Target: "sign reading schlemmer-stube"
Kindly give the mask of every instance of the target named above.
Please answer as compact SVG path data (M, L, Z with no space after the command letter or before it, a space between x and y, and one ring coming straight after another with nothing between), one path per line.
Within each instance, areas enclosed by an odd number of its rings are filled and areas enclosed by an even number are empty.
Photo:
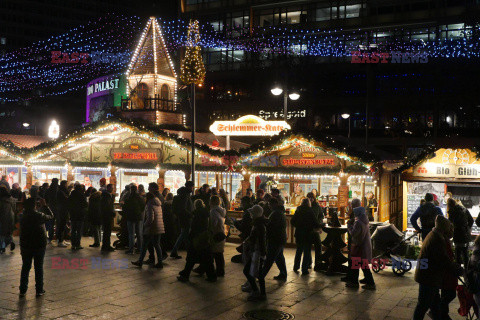
M269 136L279 134L281 131L290 129L290 126L284 121L266 121L257 116L251 115L246 115L234 121L215 121L210 127L211 132L218 136Z

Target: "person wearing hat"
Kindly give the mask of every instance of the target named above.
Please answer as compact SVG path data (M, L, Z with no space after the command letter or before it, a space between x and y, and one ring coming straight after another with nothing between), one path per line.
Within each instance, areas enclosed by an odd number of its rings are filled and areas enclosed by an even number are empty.
M442 319L441 312L441 303L440 292L446 273L450 273L459 276L463 273L463 269L453 261L452 257L449 257L446 243L453 235L453 224L447 219L441 215L437 215L435 221L435 226L427 235L423 243L418 259L417 266L415 272L415 281L419 283L419 288L418 301L413 316L413 320L420 320L424 319L425 314L430 308L432 319Z
M251 291L248 300L253 301L266 300L265 283L264 277L261 277L262 271L262 265L266 255L266 226L267 220L263 215L263 208L259 205L255 205L247 211L252 215L253 226L249 236L244 243L244 252L246 263L243 272L247 279L249 284L248 289L246 286L242 287L242 291ZM256 279L259 279L260 291L256 283Z
M422 237L424 241L428 233L434 228L436 216L440 215L443 216L443 214L440 208L434 204L434 195L428 192L425 196L425 204L420 205L411 217L410 220L412 225L417 232L421 233ZM420 219L421 227L418 225L417 220Z

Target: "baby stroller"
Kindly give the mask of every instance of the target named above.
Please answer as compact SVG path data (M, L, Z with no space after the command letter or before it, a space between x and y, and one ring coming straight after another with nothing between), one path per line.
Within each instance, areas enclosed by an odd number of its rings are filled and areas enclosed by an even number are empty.
M458 310L459 315L466 317L467 320L471 320L475 319L474 316L478 318L479 314L478 306L476 304L471 293L467 289L465 282L460 278L458 278L462 284L457 286L456 290L458 298L460 303L460 307Z
M405 239L405 233L400 232L394 225L391 224L377 227L371 238L375 255L374 260L376 259L381 262L372 264L372 270L376 273L380 272L387 265L392 267L392 270L395 275L400 276L411 270L412 264L410 260L404 258L408 248L409 240L416 236L416 233Z

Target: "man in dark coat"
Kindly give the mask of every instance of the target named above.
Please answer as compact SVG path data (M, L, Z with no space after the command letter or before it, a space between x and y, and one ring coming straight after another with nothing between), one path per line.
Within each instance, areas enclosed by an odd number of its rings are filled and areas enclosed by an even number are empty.
M126 219L129 238L129 249L125 252L128 254L134 254L135 238L135 234L137 238L137 251L141 250L143 237L143 212L145 208L145 203L141 197L138 193L136 185L130 185L130 193L125 197L123 207L122 205L123 217Z
M44 197L49 208L50 208L54 215L54 219L47 221L46 226L47 229L49 242L53 241L54 232L55 220L58 215L57 195L59 187L58 180L57 178L53 178L51 183L47 190L45 192L45 197Z
M94 239L94 243L89 246L91 247L100 247L101 237L102 215L101 204L102 192L94 190L89 198L89 202L87 218L91 225ZM103 189L106 190L106 188Z
M102 192L101 208L102 212L103 235L101 251L110 252L115 250L111 245L111 235L113 219L115 217L114 204L113 184L108 184L106 190Z
M421 233L422 237L422 240L424 240L429 232L431 231L435 224L435 220L437 215L443 215L443 214L440 208L433 203L434 199L434 195L428 192L425 196L426 203L417 208L417 209L411 217L410 221L412 225L417 231ZM421 229L417 222L419 218L421 223Z
M39 199L39 205L42 209L42 213L35 210L35 199L31 198L24 201L24 212L20 220L20 244L22 259L22 267L20 285L20 297L24 297L27 291L29 274L33 259L35 271L36 292L37 296L42 296L45 292L43 288L43 263L47 242L47 238L45 226L46 221L53 219L53 214L47 206L44 199Z
M185 187L180 187L177 192L177 196L174 197L173 202L173 211L177 216L181 229L180 234L171 252L170 257L177 259L182 258L178 254L178 250L182 243L188 241L188 237L190 230L193 209L193 205L190 192L192 190Z
M269 203L271 210L266 227L266 234L267 244L266 257L259 278L264 280L274 262L277 266L280 272L281 273L273 278L276 280L283 281L287 281L287 272L284 254L283 251L287 241L286 223L285 210L284 206L280 204L276 198L270 198Z
M67 223L69 219L68 204L68 197L67 182L66 180L62 180L58 189L57 196L57 218L56 216L57 224L57 237L58 247L67 247L67 244L64 243L64 236Z
M454 229L453 237L453 241L455 245L455 255L457 263L462 264L466 267L469 259L468 249L468 245L471 239L471 229L473 225L474 221L469 211L464 207L457 203L456 199L450 198L447 201L447 205L448 219L453 223Z
M419 283L419 288L418 301L413 316L413 320L423 320L426 312L430 309L432 315L432 319L441 319L440 310L440 298L439 291L442 285L446 271L458 276L463 273L463 269L450 260L447 251L446 240L451 238L453 234L453 224L441 215L437 215L435 222L435 227L427 235L423 242L415 272L415 281Z
M76 250L83 249L81 246L81 239L83 231L83 227L87 213L88 204L81 184L75 184L74 189L71 193L68 199L68 205L70 213L71 223L71 240L72 250Z
M314 231L312 235L312 241L314 246L315 254L315 264L314 271L321 271L322 251L322 246L320 236L320 232ZM312 205L312 209L316 218L320 225L323 225L323 221L324 217L323 208L319 204L314 195L312 191L307 194L307 198L311 201Z

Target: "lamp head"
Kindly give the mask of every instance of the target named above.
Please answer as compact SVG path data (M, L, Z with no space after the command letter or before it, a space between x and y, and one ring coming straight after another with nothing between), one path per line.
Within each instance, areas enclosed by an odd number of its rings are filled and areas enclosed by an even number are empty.
M283 89L279 86L275 85L277 86L274 86L271 90L271 92L272 94L277 96L283 93Z
M350 116L350 114L346 113L345 113L340 116L344 119L348 119Z
M300 98L300 94L296 92L291 93L289 94L289 98L292 100L298 100Z
M23 125L23 127L27 128L30 127L30 123L24 122Z

